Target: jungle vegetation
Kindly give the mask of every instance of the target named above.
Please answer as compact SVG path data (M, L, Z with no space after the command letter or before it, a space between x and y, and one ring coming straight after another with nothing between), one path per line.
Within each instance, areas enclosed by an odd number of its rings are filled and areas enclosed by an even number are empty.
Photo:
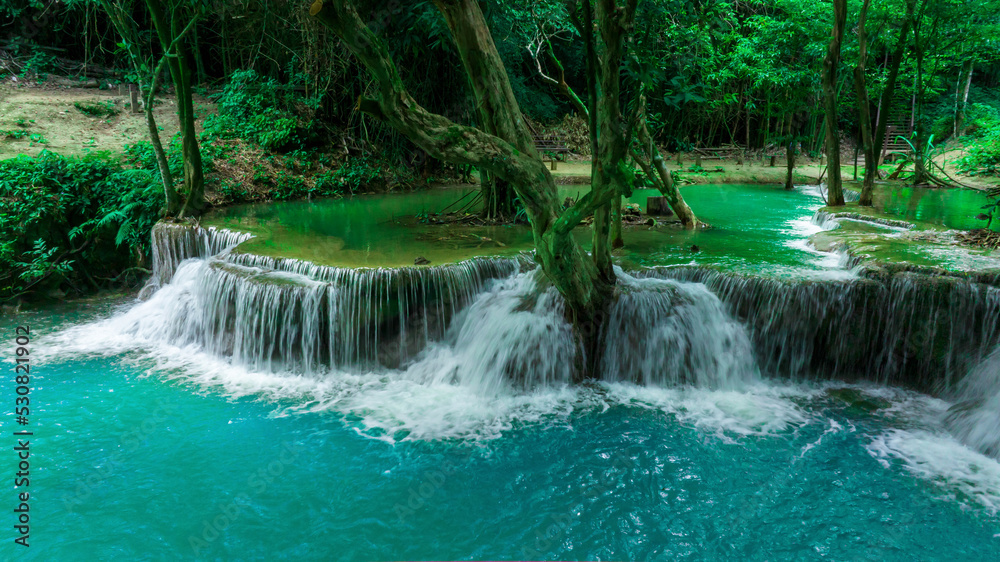
M840 170L841 145L856 146L863 158L861 204L868 204L888 144L907 147L896 156L909 162L913 184L953 185L934 160L935 149L948 142L964 145L963 173L996 175L1000 163L999 0L424 0L415 2L360 0L0 0L0 72L5 79L42 80L52 74L138 84L149 131L149 142L130 147L126 161L66 159L56 155L8 160L1 165L2 296L20 295L42 279L63 278L75 285L101 285L93 269L109 242L119 246L124 265L144 266L141 235L157 217L197 217L210 205L205 193L224 192L232 202L252 197L222 180L207 186L206 169L230 155L225 140L239 138L285 164L270 177L276 198L351 193L400 169L412 179L434 173L479 174L485 220L508 221L525 217L533 232L537 259L547 279L562 295L585 348L596 335L616 284L610 251L621 243L621 199L639 184L659 188L685 228L699 228L697 212L685 203L662 153L731 145L748 153L784 151L788 161L788 189L796 155L824 156L831 170ZM556 185L533 140L538 128L570 123L587 138L578 149L592 160L591 192L567 208L558 198ZM161 139L151 108L165 94L177 100L180 131L175 139ZM219 107L197 132L195 95L208 95ZM46 213L29 203L41 190L71 194ZM584 251L569 233L592 215L592 251ZM90 166L95 187L118 177L117 188L91 189L67 170ZM828 204L844 205L840 173L828 173Z

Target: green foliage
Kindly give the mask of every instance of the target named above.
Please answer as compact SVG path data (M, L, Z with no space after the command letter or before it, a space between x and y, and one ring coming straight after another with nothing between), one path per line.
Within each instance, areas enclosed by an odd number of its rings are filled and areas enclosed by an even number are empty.
M15 261L15 265L24 270L19 277L22 281L30 282L43 277L51 273L56 273L64 276L72 271L73 260L60 261L55 255L59 250L58 246L48 249L45 241L40 238L35 241L32 249L25 252L25 257L31 258L29 262Z
M44 78L47 74L57 70L56 57L49 52L36 49L21 70L21 77L34 76L40 78Z
M306 98L298 94L296 81L284 85L271 78L264 78L252 70L238 70L233 73L221 93L214 96L218 103L219 113L205 118L203 138L209 140L213 138L244 138L268 150L279 151L304 148L314 141L316 136L315 124L312 119L303 117L318 106L318 98Z
M957 162L957 168L963 173L973 176L980 175L995 176L1000 175L1000 123L982 132L966 149L966 154Z
M142 170L124 170L118 163L94 158L68 158L45 152L36 157L21 156L0 161L0 301L34 291L64 288L80 292L95 288L96 279L110 279L137 263L147 263L149 258L149 233L162 203L162 194L152 175Z
M0 130L0 138L5 139L20 139L28 136L29 132L25 130L19 129L15 129L13 130Z
M74 105L76 109L85 114L94 117L109 117L117 115L121 112L111 100L107 100L102 102L75 102Z

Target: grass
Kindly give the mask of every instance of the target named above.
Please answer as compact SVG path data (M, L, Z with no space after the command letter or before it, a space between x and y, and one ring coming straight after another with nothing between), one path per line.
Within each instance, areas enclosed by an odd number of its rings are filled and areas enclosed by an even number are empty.
M104 102L75 102L74 105L80 112L92 117L111 117L119 114L120 110L116 107L114 103L109 100Z

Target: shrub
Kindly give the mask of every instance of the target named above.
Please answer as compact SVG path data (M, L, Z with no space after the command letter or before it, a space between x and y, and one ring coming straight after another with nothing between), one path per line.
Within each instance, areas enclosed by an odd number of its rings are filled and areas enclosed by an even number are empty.
M252 70L238 70L233 73L222 92L213 96L218 103L219 113L205 118L203 138L244 138L268 150L280 151L303 148L316 139L315 125L309 113L318 106L318 99L306 98L297 93L295 82L282 84L273 79L265 79Z
M109 101L88 103L84 102L74 102L74 105L80 112L93 117L109 117L117 115L121 112L112 101L108 100Z
M979 137L966 147L966 154L958 161L957 166L960 172L970 175L997 175L1000 170L1000 126L994 126L988 131L981 133Z
M20 156L0 162L0 300L51 289L64 288L80 293L119 282L122 272L150 261L149 234L162 204L162 195L156 178L146 170L124 170L118 163L91 157L77 158L63 157L45 151L37 157Z

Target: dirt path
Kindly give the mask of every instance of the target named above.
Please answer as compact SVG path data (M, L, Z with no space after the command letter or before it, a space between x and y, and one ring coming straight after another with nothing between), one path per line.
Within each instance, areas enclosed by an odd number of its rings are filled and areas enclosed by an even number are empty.
M125 144L149 139L144 113L131 113L127 93L121 94L116 90L100 90L92 88L65 88L43 85L22 86L7 84L0 85L0 131L24 131L27 135L18 139L8 138L0 139L0 159L13 157L19 154L36 155L44 149L66 155L82 155L90 153L121 154ZM157 98L154 114L161 131L161 138L165 144L178 130L175 101L172 96ZM77 102L87 104L112 102L119 113L110 117L92 117L78 110L73 104ZM200 116L215 108L206 99L195 96L195 110Z

